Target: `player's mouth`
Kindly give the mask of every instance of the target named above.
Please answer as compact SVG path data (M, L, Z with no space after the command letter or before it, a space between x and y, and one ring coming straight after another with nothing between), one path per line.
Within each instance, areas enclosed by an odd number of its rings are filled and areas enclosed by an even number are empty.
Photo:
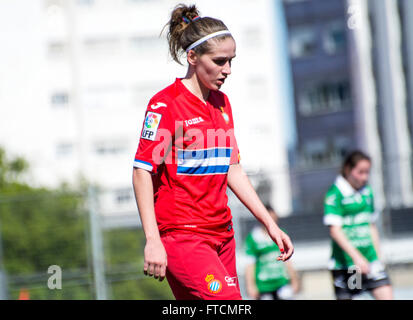
M221 86L223 83L224 85L225 79L226 78L221 78L217 80L217 84Z

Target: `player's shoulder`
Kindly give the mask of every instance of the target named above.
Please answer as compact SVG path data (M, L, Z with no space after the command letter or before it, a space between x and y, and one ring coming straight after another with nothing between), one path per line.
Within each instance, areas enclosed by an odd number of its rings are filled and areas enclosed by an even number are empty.
M334 182L328 189L325 195L325 199L326 198L330 197L334 195L339 197L340 195L341 197L341 193L340 190Z
M373 191L371 186L370 185L366 185L360 192L362 195L367 196L373 196Z
M341 193L339 188L334 184L330 186L325 195L324 200L324 206L332 207L336 207L339 203L340 204L343 197Z
M166 108L164 110L170 109L174 107L174 102L176 99L181 93L177 84L178 79L176 81L166 87L162 89L152 96L152 97L149 101L148 106L148 110L154 111L155 110L161 111L163 107L164 108Z

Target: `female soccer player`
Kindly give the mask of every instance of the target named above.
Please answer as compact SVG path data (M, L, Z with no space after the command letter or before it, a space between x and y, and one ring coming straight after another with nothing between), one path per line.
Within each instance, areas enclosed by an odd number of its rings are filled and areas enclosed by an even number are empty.
M377 299L393 299L392 290L388 276L379 260L379 238L376 224L377 218L377 213L374 208L373 195L372 189L367 183L370 171L371 161L367 155L359 151L354 151L346 157L342 166L341 173L327 192L324 203L324 224L329 226L332 240L332 255L329 267L332 271L336 299L352 299L364 291L369 291Z
M275 223L258 197L239 163L239 152L233 130L233 121L231 107L227 96L219 90L231 73L231 65L236 49L235 42L230 32L222 21L208 17L200 17L196 6L179 5L173 10L169 23L168 40L171 57L180 64L180 54L185 53L188 64L187 74L183 79L177 78L174 83L157 93L149 102L139 144L134 163L133 184L139 212L146 238L144 253L144 273L160 280L166 277L176 299L241 299L235 263L235 246L231 212L227 204L227 184L239 199L266 228L270 236L280 249L281 253L277 259L287 261L293 253L293 246L289 238Z

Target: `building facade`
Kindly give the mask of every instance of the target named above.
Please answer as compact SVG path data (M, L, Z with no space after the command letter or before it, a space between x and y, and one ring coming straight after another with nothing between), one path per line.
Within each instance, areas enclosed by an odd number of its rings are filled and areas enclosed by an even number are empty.
M133 215L132 221L137 221L137 211L131 183L132 165L147 103L153 95L186 73L186 66L177 65L169 56L165 32L160 33L176 3L171 1L115 0L7 0L0 3L0 29L6 38L0 58L5 64L0 76L0 144L12 153L23 156L29 161L31 169L30 182L39 185L56 186L61 182L77 183L81 177L105 190L101 203L101 211L108 216ZM283 126L284 92L279 69L282 64L277 61L274 23L275 9L273 1L265 0L252 2L244 0L236 5L215 0L196 2L202 14L221 18L232 32L237 43L237 56L233 63L231 78L222 89L229 97L234 111L235 130L241 153L241 162L256 186L269 183L266 193L267 200L273 202L283 215L291 212L291 191L288 173L288 161ZM266 19L249 19L255 8L264 13Z
M327 1L320 0L294 1L284 1L284 8L288 26L290 56L294 85L295 108L297 135L297 142L292 173L295 201L295 212L320 212L324 193L332 182L338 170L343 154L355 144L353 113L350 85L350 69L346 33L346 15L344 1L339 0Z
M323 195L338 173L345 153L358 147L372 156L373 162L371 182L376 192L379 210L385 207L403 207L412 205L412 195L411 114L411 58L409 54L412 44L407 32L411 14L410 1L401 1L301 0L284 0L284 6L289 32L290 54L294 83L297 136L297 142L292 172L295 212L322 213Z

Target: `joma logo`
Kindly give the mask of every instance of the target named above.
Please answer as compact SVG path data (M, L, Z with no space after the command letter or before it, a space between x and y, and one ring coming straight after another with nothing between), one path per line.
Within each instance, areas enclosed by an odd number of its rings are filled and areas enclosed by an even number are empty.
M201 118L203 117L198 117L188 120L186 120L184 121L186 126L193 125L191 124L195 124L205 121Z

